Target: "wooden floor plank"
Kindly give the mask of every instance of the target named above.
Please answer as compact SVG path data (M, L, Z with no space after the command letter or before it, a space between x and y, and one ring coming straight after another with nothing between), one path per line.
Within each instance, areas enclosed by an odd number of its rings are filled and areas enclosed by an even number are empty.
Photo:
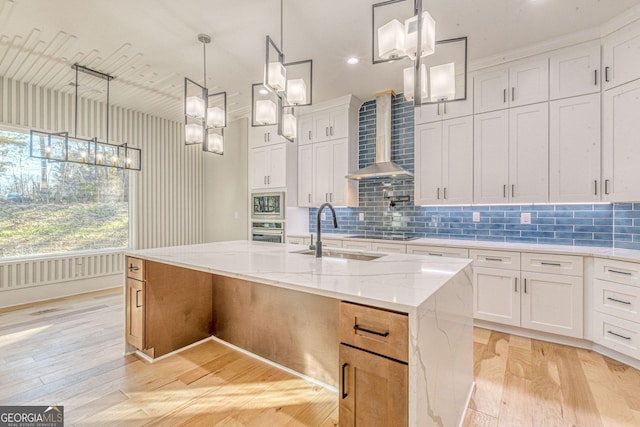
M470 405L475 410L497 418L501 407L500 403L504 386L504 381L509 352L509 335L498 332L492 332L490 336L484 352L482 354L476 378L476 388L473 394Z
M541 341L532 341L531 384L532 388L530 392L535 403L535 419L539 426L561 426L566 424L563 417L562 398L562 391L560 385L560 378L554 352L555 346Z

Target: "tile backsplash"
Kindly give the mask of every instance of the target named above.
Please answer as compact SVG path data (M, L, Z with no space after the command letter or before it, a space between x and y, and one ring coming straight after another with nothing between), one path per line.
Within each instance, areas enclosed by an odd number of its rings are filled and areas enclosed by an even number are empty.
M413 206L413 180L397 180L393 181L377 179L360 181L359 208L336 208L339 228L334 230L328 210L326 220L322 221L323 233L335 232L354 234L408 234L420 237L469 240L609 247L640 249L640 203L625 203L521 205ZM392 113L392 161L414 172L414 114L412 102L407 102L399 95L393 100ZM359 168L365 167L375 161L375 100L364 102L359 113ZM309 230L315 234L317 209L309 209ZM399 196L410 196L410 202L398 202L392 207L390 201ZM521 213L531 213L531 224L521 224ZM479 221L473 222L474 212L479 213ZM359 220L360 213L364 213L364 221Z

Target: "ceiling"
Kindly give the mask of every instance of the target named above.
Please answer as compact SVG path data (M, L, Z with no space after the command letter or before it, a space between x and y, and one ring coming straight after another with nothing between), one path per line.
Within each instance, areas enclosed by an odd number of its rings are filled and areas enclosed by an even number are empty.
M187 76L201 83L203 74L203 48L196 38L199 33L209 34L213 40L207 47L207 86L227 91L230 114L237 117L249 112L252 84L262 80L266 34L280 44L280 0L0 0L0 75L25 82L73 93L75 75L70 65L77 63L116 76L111 85L111 103L176 120L182 120L183 79ZM390 88L402 91L401 70L409 63L403 62L371 65L371 5L382 0L284 0L284 51L287 61L312 59L314 67L313 98L316 102L351 93L364 100L372 98L373 94ZM640 4L640 0L425 0L424 4L436 21L436 39L469 36L469 62L581 31L592 31L596 37L600 25ZM85 84L90 90L81 95L104 100L105 85L102 81ZM345 60L351 56L359 57L360 64L348 65Z

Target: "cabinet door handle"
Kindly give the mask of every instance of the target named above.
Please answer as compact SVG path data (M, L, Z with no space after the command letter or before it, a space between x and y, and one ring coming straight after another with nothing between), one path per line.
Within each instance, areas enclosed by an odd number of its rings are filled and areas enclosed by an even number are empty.
M437 191L437 198L439 201L440 197L440 189L438 186Z
M625 301L609 297L607 297L607 301L608 300L616 302L627 305L631 305L631 302L627 301Z
M266 176L263 176L263 184L267 185L266 184Z
M446 201L447 197L447 189L445 186L443 189L443 197Z
M598 195L598 181L596 180L594 180L594 195Z
M313 131L309 130L309 140L312 140L312 132Z
M308 196L308 202L311 202L311 193L309 193Z
M504 261L500 258L485 257L484 259L487 261L498 262L502 262Z
M608 272L622 275L631 276L632 276L632 273L630 272L618 271L620 270L607 269Z
M514 289L517 294L518 290L517 283L517 278L518 277L514 278L515 284L515 289Z
M444 112L445 116L447 114L447 110L446 106L447 108L447 104L446 101L443 105Z
M141 306L139 303L139 292L140 294L141 290L136 290L136 303L135 307L138 308L142 307Z
M511 100L514 101L515 101L515 87L512 87Z
M606 331L610 334L626 340L631 340L631 338L629 337L624 336L611 331Z
M353 328L353 329L357 331L361 331L367 333L383 337L385 337L389 336L389 332L384 332L384 333L368 329L366 329L361 327L357 324L355 324Z
M330 126L330 135L333 136L334 134L334 130L333 126Z
M527 281L525 277L524 279L524 292L526 295L527 291Z
M506 198L507 197L506 192L506 186L507 188L506 184L504 185L503 186L503 198Z
M609 82L609 68L611 67L606 66L605 69L605 82Z
M503 103L506 103L507 101L507 91L506 87L503 91Z
M137 271L141 268L137 267L134 267L133 264L129 264L131 265L128 268L128 269L130 272Z
M437 115L440 116L440 105L438 102L437 107Z
M266 142L267 142L267 135L265 132L263 135L263 141Z
M329 128L327 127L325 127L325 136L329 136Z
M270 184L270 176L267 176L267 184L271 185Z
M597 86L598 84L598 74L597 76L598 70L596 70L598 69L594 70L594 85Z
M542 261L541 264L542 265L550 266L554 266L561 267L561 265L560 263L546 262Z
M325 193L325 202L328 202L328 193Z
M511 197L515 197L515 184L512 184L511 189Z
M342 377L341 381L342 395L342 399L344 399L349 396L345 389L346 388L345 383L346 369L348 365L348 363L343 363L341 369Z
M333 202L333 193L329 193L329 201L332 202Z
M608 185L609 181L607 178L605 181L605 195L608 195L609 194L609 190Z

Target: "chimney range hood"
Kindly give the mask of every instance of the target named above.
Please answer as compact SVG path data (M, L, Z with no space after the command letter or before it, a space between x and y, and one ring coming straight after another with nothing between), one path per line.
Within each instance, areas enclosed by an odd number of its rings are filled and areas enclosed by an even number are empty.
M359 180L363 179L378 178L413 178L414 174L391 161L391 114L392 98L396 94L390 90L376 94L376 152L375 163L350 174L346 175L346 178Z

